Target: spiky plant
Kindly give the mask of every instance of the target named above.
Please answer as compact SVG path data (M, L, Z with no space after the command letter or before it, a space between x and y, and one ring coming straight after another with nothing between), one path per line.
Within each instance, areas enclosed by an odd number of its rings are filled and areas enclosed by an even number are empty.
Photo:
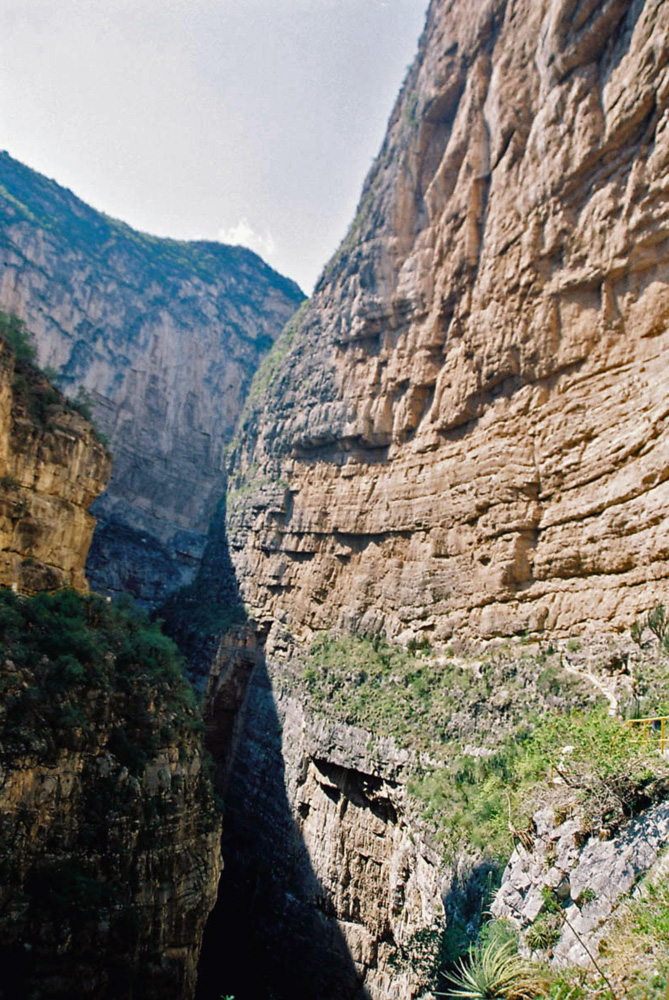
M440 995L457 1000L534 1000L548 995L548 983L541 971L521 958L516 952L514 943L509 941L502 943L493 940L470 951L468 960L460 963L460 969L450 977L452 985L448 992Z

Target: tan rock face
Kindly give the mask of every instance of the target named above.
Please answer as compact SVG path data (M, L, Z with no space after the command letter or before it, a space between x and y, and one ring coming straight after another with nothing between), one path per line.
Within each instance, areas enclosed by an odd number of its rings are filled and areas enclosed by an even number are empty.
M87 590L84 567L95 523L89 511L90 505L106 486L111 470L111 458L88 421L68 407L65 401L38 372L24 368L16 371L14 357L4 341L0 340L0 584L29 591L71 586L79 590Z
M310 717L296 700L283 697L277 703L283 726L288 796L294 807L295 823L319 880L320 892L330 903L329 922L345 944L361 981L370 996L401 1000L420 994L429 983L444 914L441 894L448 877L435 850L428 847L411 821L401 757L389 741L380 749L371 750L368 732ZM423 966L417 961L418 941L427 934L425 956L429 959Z
M3 154L0 158L0 232L0 306L24 319L35 340L40 365L54 367L67 394L75 395L81 385L92 395L95 422L109 438L115 466L109 487L94 509L99 523L88 563L92 587L103 592L129 591L151 604L193 578L203 552L209 520L225 489L224 448L230 439L253 373L283 326L304 297L296 285L276 273L248 250L211 243L188 243L145 236L93 210L69 192Z
M419 629L440 638L456 632L488 635L546 628L564 632L595 626L619 627L666 595L668 567L669 450L666 355L669 344L669 6L657 0L609 0L585 5L561 0L494 0L486 3L433 1L417 59L408 76L348 237L327 269L262 404L250 412L237 453L229 519L235 563L248 604L280 617L298 634L329 627L385 628L393 635Z

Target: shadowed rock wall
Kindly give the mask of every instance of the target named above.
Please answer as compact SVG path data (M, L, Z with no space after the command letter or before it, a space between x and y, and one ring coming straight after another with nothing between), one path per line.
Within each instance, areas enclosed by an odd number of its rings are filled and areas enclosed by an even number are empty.
M198 1000L217 1000L222 984L240 1000L367 1000L371 997L404 1000L421 994L429 983L432 962L411 963L420 936L427 931L435 951L444 914L441 895L445 876L437 857L411 825L406 809L408 754L358 728L309 714L281 673L286 660L279 636L269 636L270 657L266 661L264 646L251 627L223 644L213 668L207 698L208 746L216 762L219 792L226 797L223 849L225 863L218 902L207 929L200 968ZM428 944L422 958L431 958Z

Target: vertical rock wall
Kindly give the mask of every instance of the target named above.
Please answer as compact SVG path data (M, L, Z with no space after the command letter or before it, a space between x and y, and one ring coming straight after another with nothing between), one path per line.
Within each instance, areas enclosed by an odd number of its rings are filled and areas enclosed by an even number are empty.
M280 616L299 634L334 626L401 633L497 635L544 628L559 632L625 625L664 595L669 574L666 513L669 500L668 421L665 362L669 333L669 7L659 0L599 0L589 4L552 0L433 1L416 61L407 77L347 239L326 269L266 396L248 416L234 468L239 500L228 505L231 543L243 593L252 606Z
M437 947L443 922L442 883L446 875L436 853L426 844L408 810L406 787L410 755L397 749L390 740L375 740L371 734L335 721L312 717L283 676L285 657L271 634L268 657L248 636L241 644L224 646L215 665L208 694L209 745L217 762L221 792L225 794L224 869L218 903L209 927L202 960L201 1000L214 1000L217 971L225 968L231 992L240 1000L280 998L343 1000L407 1000L422 993L430 978L429 952ZM226 719L235 718L236 730L232 742ZM421 951L421 935L428 945Z
M432 923L440 885L405 809L391 757L377 767L349 734L324 730L295 703L299 648L315 632L329 629L442 640L544 630L554 636L622 628L665 597L668 577L669 429L666 364L669 328L669 5L659 0L432 0L416 61L409 72L350 230L277 358L272 378L245 413L234 461L227 516L231 551L244 599L261 620L281 623L292 643L267 655L269 677L250 690L245 731L230 784L230 822L242 832L239 843L261 844L268 864L251 870L233 844L231 873L277 906L278 923L267 939L273 957L306 908L340 927L350 960L375 1000L412 996L421 989L391 966L389 950ZM261 776L280 767L290 822L281 829ZM282 872L296 830L308 857L308 880ZM272 756L266 748L268 700L273 689L275 745ZM355 995L350 964L343 964L342 996Z
M0 337L0 969L0 998L130 1000L140 994L148 1000L189 1000L194 994L200 945L206 918L215 900L220 869L220 824L204 759L197 707L168 640L155 628L131 615L126 617L101 598L76 596L69 588L86 591L85 562L95 521L87 509L108 481L112 459L91 425L28 361L20 361ZM26 592L57 591L29 599Z
M46 378L29 365L17 365L14 354L0 338L0 584L30 591L70 586L80 590L87 589L84 566L95 522L89 511L90 505L106 486L111 470L111 458L88 421L67 405L67 401L49 384Z

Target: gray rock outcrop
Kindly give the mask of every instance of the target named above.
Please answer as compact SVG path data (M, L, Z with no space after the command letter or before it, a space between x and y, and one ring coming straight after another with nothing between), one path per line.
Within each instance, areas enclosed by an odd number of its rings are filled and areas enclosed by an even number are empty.
M621 902L631 894L638 881L653 868L662 850L669 844L669 803L659 803L629 822L613 839L603 840L595 836L582 838L582 824L574 817L556 825L551 808L542 810L534 816L537 833L535 844L531 851L520 845L513 852L491 910L495 917L508 919L519 928L525 951L530 952L527 932L545 908L543 889L555 890L561 902L565 919L550 946L550 957L556 965L576 965L593 972L593 955L597 956L599 943L606 933L610 919Z

